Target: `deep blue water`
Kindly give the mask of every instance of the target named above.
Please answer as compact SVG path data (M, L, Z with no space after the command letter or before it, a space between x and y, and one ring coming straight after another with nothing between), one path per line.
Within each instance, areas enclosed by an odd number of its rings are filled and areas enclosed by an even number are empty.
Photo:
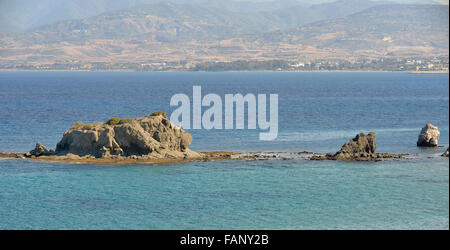
M418 229L449 229L449 161L438 156L445 150L420 150L415 145L420 129L429 121L441 130L440 144L447 147L449 143L449 75L390 73L141 73L107 72L0 72L0 151L27 151L33 148L36 140L53 149L65 130L75 121L92 122L104 121L113 116L126 117L143 116L157 110L173 111L169 104L172 95L182 92L192 97L192 85L201 85L203 94L279 94L279 136L275 142L258 141L258 131L218 130L190 130L194 138L191 150L294 151L334 152L358 132L376 131L379 152L408 153L418 154L411 160L370 163L314 162L304 160L253 162L225 162L138 166L90 166L0 159L0 229L97 229L112 228L135 229Z

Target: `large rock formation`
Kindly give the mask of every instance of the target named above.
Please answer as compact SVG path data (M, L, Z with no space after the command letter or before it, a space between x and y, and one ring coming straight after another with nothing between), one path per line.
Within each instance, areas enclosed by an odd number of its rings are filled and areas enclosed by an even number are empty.
M384 158L398 158L402 155L392 154L386 154L388 153L378 154L376 152L376 137L374 132L370 132L368 135L361 133L347 143L343 145L341 149L337 152L333 154L328 154L324 155L314 156L309 159L314 160L329 160L352 161L376 161L380 160Z
M163 158L184 158L199 157L199 154L189 150L189 146L192 141L191 135L185 131L172 125L165 113L155 113L145 117L133 119L125 119L113 118L105 123L88 124L74 123L72 128L65 132L63 138L57 145L54 154L56 156L84 157L107 158L131 158L135 159L140 158L144 159ZM30 151L33 155L37 155Z
M440 133L437 127L429 123L422 129L417 142L417 146L422 147L437 147L438 145L438 140L440 136Z
M450 150L449 152L450 148L448 148L444 154L441 156L445 157L449 157L450 153Z

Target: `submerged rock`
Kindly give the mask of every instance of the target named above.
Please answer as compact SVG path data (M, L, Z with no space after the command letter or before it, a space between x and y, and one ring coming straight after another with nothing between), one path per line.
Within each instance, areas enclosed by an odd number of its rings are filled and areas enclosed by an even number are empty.
M450 149L449 147L444 154L441 155L444 157L449 157L450 153L449 151Z
M83 124L80 122L74 123L72 128L65 132L63 137L56 147L54 155L59 156L67 156L68 158L85 157L115 159L129 158L132 159L175 158L183 158L200 157L200 154L189 150L189 146L192 141L191 135L187 132L181 129L175 129L164 112L134 119L126 119L112 118L105 123L87 124Z
M310 160L328 160L351 161L378 161L382 159L393 158L401 158L403 155L385 153L381 154L376 154L376 137L374 132L370 132L368 135L361 133L347 143L343 145L341 149L337 152L333 154L320 155L311 157Z
M438 145L438 140L440 136L440 133L437 127L429 123L422 129L417 142L417 146L422 147L437 147Z

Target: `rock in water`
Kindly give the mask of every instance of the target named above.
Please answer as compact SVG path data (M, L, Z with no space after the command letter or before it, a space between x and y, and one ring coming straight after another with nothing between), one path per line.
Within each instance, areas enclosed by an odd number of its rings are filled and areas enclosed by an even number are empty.
M37 142L34 150L33 150L26 154L24 155L29 157L34 156L38 157L40 156L47 155L51 152L48 149L39 142Z
M422 147L437 147L438 145L438 140L440 136L440 133L437 127L429 123L422 129L417 142L417 146Z
M340 151L337 152L335 156L337 160L353 160L361 158L362 159L372 158L376 158L376 137L374 132L370 132L367 136L363 133L358 134L358 135L343 146Z
M164 113L159 114L155 114L140 118L132 119L126 119L112 118L106 123L89 124L75 123L73 127L65 133L61 141L57 144L56 151L56 155L65 155L72 154L78 156L92 156L98 158L131 157L164 158L175 158L198 157L200 154L190 151L188 148L192 141L191 135L187 132L181 129L175 129Z
M311 160L329 160L352 161L376 161L382 158L392 158L397 157L397 155L389 154L376 154L376 137L374 132L371 132L367 135L363 133L358 134L355 138L351 139L348 143L344 144L340 150L334 154L329 154L311 157Z
M449 157L450 153L449 151L450 149L449 147L444 154L441 156L445 157Z

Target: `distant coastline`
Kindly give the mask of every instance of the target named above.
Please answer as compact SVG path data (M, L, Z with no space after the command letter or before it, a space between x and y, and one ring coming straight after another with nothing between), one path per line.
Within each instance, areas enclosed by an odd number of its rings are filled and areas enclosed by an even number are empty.
M420 74L449 74L449 71L394 71L382 70L378 71L374 70L318 70L303 71L273 70L258 70L250 71L246 70L238 71L234 70L230 71L200 71L178 70L151 71L126 70L71 70L65 69L57 70L59 69L47 70L31 70L9 69L0 69L0 72L181 72L189 72L193 73L198 72L208 73L243 72L264 72L273 73L277 72L284 73L397 73Z
M449 71L429 71L431 72L423 71L412 71L407 73L414 74L449 74Z

